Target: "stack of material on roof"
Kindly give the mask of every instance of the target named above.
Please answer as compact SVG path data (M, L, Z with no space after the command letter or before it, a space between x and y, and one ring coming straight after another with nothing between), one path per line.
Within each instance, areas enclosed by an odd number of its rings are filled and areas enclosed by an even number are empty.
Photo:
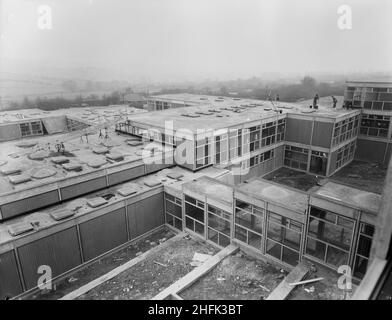
M28 157L32 160L42 160L48 157L49 157L49 151L44 150L40 150L30 154Z
M75 213L72 211L68 209L64 208L65 209L59 209L51 213L50 214L53 219L57 221L65 219L74 215Z
M28 223L22 222L20 223L16 223L9 226L8 227L8 231L12 236L16 236L30 231L34 229L31 223Z
M42 168L38 170L32 174L32 177L38 179L42 179L50 177L57 174L56 170L49 168Z
M120 195L125 197L138 192L140 188L137 184L130 184L121 188L117 191Z
M21 175L12 175L8 177L9 181L13 184L19 184L27 182L31 180L31 177L27 175L23 174L19 174Z
M74 162L70 162L70 163L63 164L62 166L65 170L70 171L78 171L82 170L82 166L78 163Z
M64 156L57 156L59 157L55 157L51 158L51 161L56 164L60 164L67 163L70 161L69 158L68 158Z
M98 168L102 166L107 163L107 160L105 158L101 157L100 158L96 158L92 159L87 162L87 165L93 168Z
M8 166L0 169L0 173L4 174L2 175L20 174L22 170L21 167L15 166Z
M95 208L103 205L107 203L108 201L101 197L95 197L97 198L92 198L88 200L87 199L87 203L90 207Z
M161 181L158 180L153 178L151 178L147 179L144 183L146 186L150 187L154 187L160 185L161 185Z
M175 180L182 178L183 176L183 174L176 172L172 172L174 171L170 172L167 174L165 175L168 177L172 179L177 179Z
M36 141L32 141L26 140L28 141L22 141L17 144L18 147L25 148L33 147L33 146L37 145L37 142Z
M106 155L106 156L108 159L116 161L120 161L124 159L124 156L121 154L117 152L113 152Z
M143 145L143 142L139 140L128 140L127 143L128 145L133 146L138 146Z
M106 147L102 146L98 146L93 148L93 152L97 154L104 154L108 152L110 150Z

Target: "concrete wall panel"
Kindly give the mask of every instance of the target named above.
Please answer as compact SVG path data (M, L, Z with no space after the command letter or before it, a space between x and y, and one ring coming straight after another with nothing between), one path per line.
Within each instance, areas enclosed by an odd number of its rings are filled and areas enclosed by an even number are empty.
M122 208L80 224L80 234L84 257L85 261L90 260L126 242L127 242L126 220L125 215L125 208Z
M76 184L61 188L61 195L63 200L70 199L81 195L101 189L106 187L106 177L104 176L102 177L93 179L83 182L78 183Z
M0 128L0 141L6 141L10 140L19 139L21 138L21 134L19 124L9 124L5 125L1 125Z
M327 148L330 148L333 130L333 123L329 123L317 121L315 121L314 125L312 141L312 145L315 146Z
M114 173L108 175L108 180L109 186L113 185L133 179L141 176L145 174L144 165L139 165L139 166Z
M355 159L372 162L383 162L384 158L384 155L387 147L387 143L386 142L366 140L364 139L358 139L357 142L357 146L355 155Z
M21 283L19 279L19 272L18 274L16 259L13 251L9 251L0 255L0 300L4 300L7 297L11 297L19 294L22 292L22 288Z
M37 195L37 196L30 197L20 200L2 205L1 208L2 215L4 219L16 216L26 212L32 211L58 202L59 198L57 190L54 190L49 192Z
M312 128L312 121L308 120L297 119L291 118L287 118L286 121L286 127L285 140L287 141L301 143L309 145L310 144L310 140Z
M147 232L164 224L164 215L163 192L155 195L132 204L128 206L128 220L131 239L135 238Z
M50 267L52 271L52 277L55 277L81 264L81 261L76 227L73 227L32 242L18 248L19 257L23 274L26 282L27 289L33 288L38 285L38 279L43 275L38 273L38 268L43 265L46 265Z

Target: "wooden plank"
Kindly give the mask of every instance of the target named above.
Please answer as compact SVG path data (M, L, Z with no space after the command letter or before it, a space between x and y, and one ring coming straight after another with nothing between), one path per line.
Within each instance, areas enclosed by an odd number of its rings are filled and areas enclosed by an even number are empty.
M184 237L185 233L181 233L161 244L145 252L139 256L127 262L112 270L106 274L94 280L72 292L66 295L58 300L73 300L105 282L115 277L121 273L125 271L131 267L144 260L151 255L156 253L165 248Z
M210 258L201 265L193 270L170 286L159 293L159 294L152 298L152 300L163 300L167 298L171 295L176 295L191 285L201 277L207 273L211 270L226 257L236 252L239 248L234 245L229 245Z
M267 298L266 300L284 300L295 287L295 286L289 284L295 283L302 280L308 273L310 269L303 263L299 263L282 281L272 292Z

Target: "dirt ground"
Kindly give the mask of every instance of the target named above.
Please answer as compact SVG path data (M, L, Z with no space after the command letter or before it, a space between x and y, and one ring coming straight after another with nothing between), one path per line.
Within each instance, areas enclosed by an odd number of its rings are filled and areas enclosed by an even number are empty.
M356 188L370 192L381 194L383 189L384 181L386 175L387 167L384 165L376 163L371 163L354 160L349 164L340 170L329 179L351 185Z
M238 254L225 258L222 262L206 275L193 284L193 285L178 294L184 299L225 300L256 300L263 299L268 296L273 289L281 282L286 273L281 273L279 269L272 265L245 255L239 252Z
M167 287L188 273L195 268L190 265L195 252L207 254L214 254L220 251L211 245L199 240L186 236L151 256L120 274L116 277L108 281L79 297L82 300L90 299L99 300L123 300L150 299ZM154 263L159 262L160 264Z
M58 299L97 278L107 273L115 268L136 257L137 252L144 252L152 248L152 244L157 244L160 239L164 238L168 239L174 236L174 232L167 228L163 228L153 233L149 236L141 239L134 243L108 256L96 261L90 265L57 282L53 286L53 290L40 291L24 297L24 299L36 299L43 300Z
M312 283L297 286L290 294L287 298L287 300L341 300L350 299L355 291L356 285L352 283L352 290L346 293L341 289L338 288L338 279L343 274L338 274L337 272L327 268L319 264L311 263L316 267L317 271L310 274L306 277L306 280L321 277L325 279Z
M319 181L323 179L322 177L317 178L317 177L306 173L287 168L283 167L270 173L263 177L264 179L279 183L287 186L295 188L300 190L307 191L318 184Z

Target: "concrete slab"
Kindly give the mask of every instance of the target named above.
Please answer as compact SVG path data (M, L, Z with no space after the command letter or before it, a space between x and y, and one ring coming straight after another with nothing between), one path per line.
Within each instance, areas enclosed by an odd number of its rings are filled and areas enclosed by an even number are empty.
M18 184L26 182L31 180L31 177L26 175L20 174L22 175L15 175L9 176L9 181L13 184Z
M57 221L65 219L75 215L75 213L68 209L60 209L55 211L50 214L53 219Z
M252 196L261 200L274 203L299 212L304 213L308 206L308 195L299 191L287 188L284 186L271 183L263 179L256 179L240 185L236 189L238 191Z
M8 226L8 232L13 236L17 236L28 232L34 230L33 225L32 227L31 223L25 223L21 222L23 223L18 223Z
M101 197L95 197L97 198L92 198L87 200L87 204L92 208L95 208L103 205L107 203L108 201Z
M352 207L377 214L379 211L381 204L381 195L361 190L347 186L332 182L328 182L314 193L316 195L324 198L328 200L333 202L345 204Z

